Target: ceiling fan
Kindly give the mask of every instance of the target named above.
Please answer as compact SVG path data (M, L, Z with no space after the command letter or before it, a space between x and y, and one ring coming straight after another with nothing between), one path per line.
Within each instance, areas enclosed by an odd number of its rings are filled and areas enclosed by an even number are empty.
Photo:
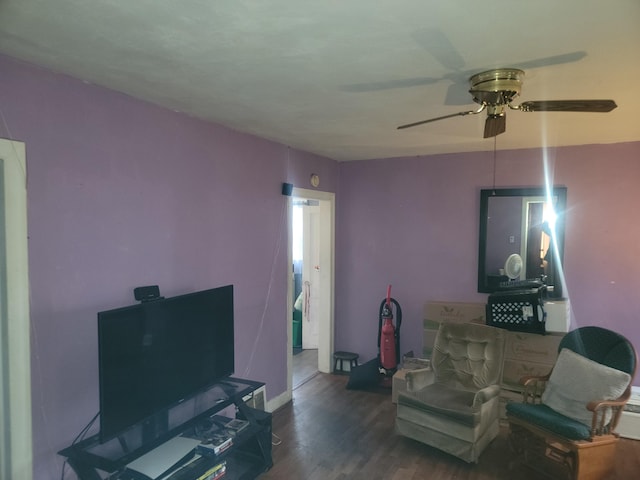
M618 106L613 100L554 100L530 101L515 105L511 103L520 93L524 75L524 71L516 68L500 68L476 74L470 77L469 81L471 87L469 91L474 101L481 106L476 110L465 111L398 126L399 130L458 116L478 114L486 110L487 114L484 132L484 138L494 137L504 132L506 128L506 109L519 110L525 112L540 112L544 111L559 112L609 112Z

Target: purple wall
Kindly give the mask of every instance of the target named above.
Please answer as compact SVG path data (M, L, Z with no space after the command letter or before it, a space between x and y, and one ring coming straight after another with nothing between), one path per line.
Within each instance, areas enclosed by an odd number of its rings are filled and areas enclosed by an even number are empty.
M364 361L377 355L378 308L385 295L387 284L393 284L392 293L403 309L403 321L400 333L401 352L421 352L423 308L426 301L486 302L486 294L477 293L477 269L480 189L492 187L493 152L387 159L340 164L340 187L337 229L336 349L359 352ZM548 156L551 183L568 186L568 206L564 260L567 289L571 301L573 326L603 325L619 331L640 348L640 320L633 303L640 283L640 224L636 220L640 199L640 142L632 143L560 148L548 150L535 149L498 152L497 187L539 186L544 184L543 157Z
M422 311L426 300L485 301L486 295L476 293L479 190L492 184L492 152L340 163L194 119L122 95L0 56L0 135L24 141L27 145L32 334L32 376L35 479L59 477L61 459L55 453L69 443L98 409L96 311L132 303L132 287L158 283L166 296L229 283L236 285L236 374L267 382L269 398L286 390L286 247L285 200L280 193L282 181L306 188L312 171L322 177L322 190L336 192L336 349L357 351L363 360L376 356L378 309L389 283L404 312L400 350L422 351ZM640 226L633 215L640 204L640 143L550 149L552 182L568 186L568 205L565 266L575 325L602 324L620 331L640 346L640 328L633 304L640 275ZM529 186L543 183L543 149L498 152L497 186Z
M98 410L96 311L134 303L132 288L157 283L165 297L231 283L235 285L236 353L236 375L266 382L269 397L286 391L286 335L287 253L286 200L281 194L282 181L308 188L309 173L321 173L323 190L336 191L338 166L336 162L191 118L61 75L0 57L0 107L4 121L0 126L0 135L26 142L28 173L28 213L32 332L32 384L35 479L58 478L62 460L55 452L69 444Z
M490 214L487 220L487 235L486 248L485 271L487 275L498 275L500 269L504 268L505 262L510 255L516 253L520 255L522 216L521 212L522 206L522 200L517 197L488 197L488 210ZM511 244L508 240L510 236L514 236L514 240Z

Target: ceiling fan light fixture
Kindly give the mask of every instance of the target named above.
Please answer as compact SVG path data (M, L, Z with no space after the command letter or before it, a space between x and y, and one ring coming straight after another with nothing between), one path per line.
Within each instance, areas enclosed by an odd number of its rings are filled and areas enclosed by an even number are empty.
M469 82L471 87L469 91L476 103L491 105L506 105L513 101L521 92L522 80L525 74L522 70L511 68L502 68L479 73L470 77Z
M465 111L411 123L399 126L399 130L453 117L479 113L486 109L487 115L484 131L484 138L494 137L506 131L506 108L527 112L609 112L617 107L615 101L609 99L581 100L554 100L528 101L518 105L513 105L512 101L520 94L525 71L515 68L498 68L493 70L485 71L474 75L469 78L470 87L469 92L476 103L481 107L475 111Z

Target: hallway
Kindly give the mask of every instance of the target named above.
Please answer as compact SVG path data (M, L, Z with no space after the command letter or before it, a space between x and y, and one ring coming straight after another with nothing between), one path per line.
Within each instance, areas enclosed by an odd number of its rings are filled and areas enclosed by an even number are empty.
M307 349L294 354L293 359L293 369L292 388L294 390L305 383L312 378L318 373L318 349Z

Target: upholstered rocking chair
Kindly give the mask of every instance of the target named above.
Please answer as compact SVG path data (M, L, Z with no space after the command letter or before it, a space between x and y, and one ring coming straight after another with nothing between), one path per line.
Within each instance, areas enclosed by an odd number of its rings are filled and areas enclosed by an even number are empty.
M499 433L499 385L502 369L505 332L501 329L479 324L442 323L437 334L429 369L406 371L407 392L399 392L398 399L396 425L397 432L453 455L469 463L476 463L481 453Z
M525 387L523 403L507 403L507 416L510 428L509 441L517 456L516 460L553 479L592 480L609 478L614 468L616 444L618 440L615 430L624 407L630 396L631 389L630 385L635 372L637 360L634 348L628 340L619 334L603 328L592 326L577 329L567 334L559 344L559 356L551 372L544 377L526 377L521 380Z

